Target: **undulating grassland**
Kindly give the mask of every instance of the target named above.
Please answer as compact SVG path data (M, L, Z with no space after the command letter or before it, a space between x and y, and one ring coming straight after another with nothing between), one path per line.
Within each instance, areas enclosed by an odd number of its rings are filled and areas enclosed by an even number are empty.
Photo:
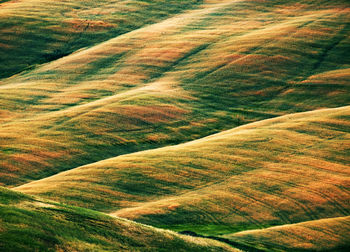
M350 229L350 216L345 217L330 218L287 225L258 230L245 231L229 235L223 236L233 241L252 245L262 250L271 251L335 251L349 251Z
M84 166L18 187L15 190L71 204L108 212L114 215L161 227L165 227L178 231L190 230L200 234L215 235L253 229L332 217L347 216L350 212L349 197L350 173L348 165L350 161L350 131L350 106L345 107L292 114L249 124L188 143L125 155Z
M238 251L229 246L213 240L198 238L194 238L189 236L179 235L173 232L159 229L118 218L113 218L104 214L86 209L69 206L34 198L29 196L0 187L0 250L3 251Z
M0 187L0 202L0 251L232 251L235 247L251 251L347 251L350 247L350 2L346 0L273 0L109 0L93 1L63 0L0 0ZM192 236L181 235L173 231L183 232Z
M2 167L0 181L3 185L14 186L97 161L127 153L181 143L203 137L247 123L290 113L349 104L349 71L350 67L349 46L349 3L345 1L275 1L267 3L260 1L207 1L195 9L174 16L163 21L116 37L88 49L84 49L16 76L3 80L0 89L0 138L0 156Z
M0 1L0 78L7 77L25 70L29 70L36 67L36 65L51 61L68 55L83 47L88 47L102 42L108 39L131 31L147 24L154 23L202 3L202 0L172 0L168 1L158 0L137 0L133 1L123 0L102 0L98 1L90 0L81 1L77 0L66 1L44 0L14 0L10 1Z

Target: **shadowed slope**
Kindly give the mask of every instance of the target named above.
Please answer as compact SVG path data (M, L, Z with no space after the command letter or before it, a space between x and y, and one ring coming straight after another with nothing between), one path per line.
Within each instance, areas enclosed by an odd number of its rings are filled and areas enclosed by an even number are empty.
M253 246L266 251L348 251L350 247L349 241L350 239L350 216L345 217L331 218L280 226L264 229L239 232L231 235L225 235L224 237L230 240L251 246Z
M121 156L81 167L38 181L15 188L20 191L43 196L64 202L105 211L119 210L112 214L159 226L164 226L177 230L190 230L206 234L230 233L241 230L312 220L322 218L350 215L350 196L349 187L350 179L349 162L350 136L348 131L350 124L350 106L288 115L246 125L189 143Z
M243 124L288 113L349 104L350 85L347 76L349 72L349 24L349 4L344 1L315 3L311 1L291 1L268 3L257 1L208 1L196 9L144 28L117 37L93 47L41 66L34 70L5 80L0 88L0 112L1 116L0 134L1 184L14 186L93 162L122 154L184 142L202 137ZM316 83L311 81L315 78L321 79ZM331 80L327 73L333 75Z
M95 45L108 39L133 30L148 24L157 22L169 16L198 5L202 1L192 0L177 0L163 1L155 0L151 1L143 0L132 1L122 0L106 0L94 1L90 0L80 1L28 0L20 0L18 1L8 1L0 4L0 78L8 77L19 72L35 67L35 65L61 58L83 47Z
M0 251L7 251L123 251L238 251L224 244L210 240L179 235L169 231L157 229L139 224L119 218L115 218L93 211L85 209L72 207L33 198L29 196L8 190L0 187Z

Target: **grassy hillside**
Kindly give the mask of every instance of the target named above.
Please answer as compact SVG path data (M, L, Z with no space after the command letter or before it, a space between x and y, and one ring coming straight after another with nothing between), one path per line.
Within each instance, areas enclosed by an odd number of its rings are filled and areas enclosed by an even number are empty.
M245 231L225 236L227 238L233 241L249 244L257 247L262 250L271 251L284 251L288 250L299 251L348 251L350 247L349 243L350 237L350 216L345 217L330 218L288 225L279 226L260 230Z
M17 187L16 190L76 205L103 211L145 223L181 231L189 230L204 234L219 234L325 218L350 215L349 193L349 144L350 106L346 107L293 114L246 125L205 138L184 144L125 155L80 167L54 176Z
M0 187L0 204L0 251L232 251L235 247L250 251L339 251L349 249L350 177L350 2L346 0L273 0L104 0L100 1L0 0Z
M0 251L7 251L123 251L238 251L227 245L208 239L195 238L178 234L168 231L157 229L139 224L119 218L115 218L93 211L81 208L72 207L31 197L23 194L0 187Z
M141 27L147 24L154 23L187 9L192 8L201 3L201 0L172 0L168 1L156 0L138 0L134 1L120 0L103 0L99 1L87 0L83 1L25 0L13 1L0 1L0 78L8 77L19 72L33 68L37 65L66 56L81 48L91 46L102 42L108 39Z
M345 1L288 1L267 3L260 1L232 1L207 1L195 9L143 28L116 37L88 49L83 49L73 54L4 80L0 88L0 138L0 157L2 164L0 183L10 186L19 185L83 165L119 155L193 140L247 123L285 114L327 107L337 107L349 104L349 23L349 3Z

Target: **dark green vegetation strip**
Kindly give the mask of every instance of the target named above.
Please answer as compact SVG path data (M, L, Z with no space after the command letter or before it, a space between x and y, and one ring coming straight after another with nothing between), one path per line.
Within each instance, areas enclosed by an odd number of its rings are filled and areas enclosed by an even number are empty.
M0 78L4 78L23 71L32 69L37 65L55 60L70 54L83 47L92 46L117 36L139 28L145 25L155 23L170 16L188 9L193 8L202 3L202 0L175 0L165 1L157 0L153 1L139 0L128 4L123 1L89 1L52 2L38 1L28 1L28 4L24 3L24 8L19 5L13 5L0 6L6 12L0 18L0 66ZM97 10L95 14L92 10L89 15L89 9L93 10L94 8ZM103 8L106 8L108 14L104 14ZM76 20L71 17L76 15Z
M176 29L164 30L164 35L152 37L153 30L138 30L128 37L115 41L115 48L129 48L124 51L92 52L87 50L82 56L90 60L84 65L74 65L74 60L68 67L63 63L45 70L38 69L7 80L4 84L23 83L23 90L11 86L0 91L0 109L17 115L22 113L26 120L0 125L7 132L18 129L19 135L7 138L2 149L8 150L17 144L16 151L0 151L0 159L5 161L6 170L0 180L3 185L16 185L45 177L89 163L132 152L181 143L199 138L244 124L294 112L306 111L321 108L349 105L350 84L331 84L324 77L323 84L307 81L316 74L350 68L348 13L333 9L337 4L344 9L349 3L339 1L321 5L311 2L304 2L301 9L295 8L295 1L282 2L238 1L217 9ZM79 106L127 92L170 76L175 78L174 83L186 91L185 95L141 91L133 97L116 98L109 106L103 105L84 109ZM134 83L125 83L123 77L113 78L113 74L123 72L135 69L131 76L140 75L144 78ZM182 111L179 116L162 117L170 108L165 106L174 106ZM159 60L165 55L174 53L188 44L192 46L168 60ZM222 32L222 25L231 25L234 27L223 34L212 36L211 31ZM50 102L46 100L62 91L62 98ZM67 95L72 101L59 103L66 98L66 90L80 90ZM170 1L166 4L177 10L181 4ZM50 119L33 118L32 113L39 115L47 114ZM278 11L285 7L291 14L282 16ZM141 11L146 15L148 8L156 8L157 1ZM127 114L118 113L128 105L132 106ZM14 166L20 169L18 175L8 171ZM37 145L48 152L47 156L36 150ZM105 80L111 81L109 86L100 87ZM68 109L77 109L77 113L67 114ZM243 21L251 26L235 25ZM57 90L51 88L52 84L57 82ZM21 136L21 131L30 131L25 136ZM61 110L63 114L49 114ZM161 108L163 112L156 114L156 110ZM54 155L64 151L64 155ZM170 39L166 33L173 34ZM336 74L329 73L335 78Z
M213 236L207 236L198 234L192 231L181 231L180 234L183 234L195 237L198 237L211 239L226 243L244 251L249 252L258 252L265 251L246 245L242 244L238 242L233 241L225 238Z
M59 250L68 251L88 251L92 250L97 251L225 251L229 250L223 246L210 244L206 245L200 245L184 239L172 233L167 233L124 220L114 218L91 210L63 205L51 202L41 201L36 200L28 196L15 192L0 187L0 251L55 251Z

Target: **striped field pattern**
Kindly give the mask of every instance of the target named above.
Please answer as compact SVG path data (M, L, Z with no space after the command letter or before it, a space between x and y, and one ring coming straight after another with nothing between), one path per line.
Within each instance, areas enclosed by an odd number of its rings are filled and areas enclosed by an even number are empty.
M28 234L20 241L13 238L20 235L21 212L38 217L48 214L50 226L63 225L61 234L80 221L69 210L58 218L70 219L71 223L57 223L51 211L28 208L27 203L9 204L5 198L33 195L46 204L64 204L73 211L101 211L100 218L117 221L127 219L141 223L142 229L124 235L132 240L120 249L153 251L161 248L162 241L176 240L178 251L188 251L186 239L209 238L208 250L236 248L244 250L306 251L349 250L350 179L350 3L346 0L272 0L108 0L98 1L10 0L0 2L0 184L4 200L0 206L7 209L0 219L0 251L10 249L1 243L24 250L50 249L58 251L109 250L122 241L79 236L79 231L71 237L63 236L53 243L44 243L54 237L53 226L45 231L53 235L48 238ZM136 247L143 242L129 237L147 233L147 225L158 227L149 240L143 235L145 247ZM151 240L160 233L165 233L154 248ZM11 210L20 219L11 223ZM85 229L92 228L83 213ZM180 236L165 229L196 236ZM118 235L118 227L109 227L116 231L107 235Z

